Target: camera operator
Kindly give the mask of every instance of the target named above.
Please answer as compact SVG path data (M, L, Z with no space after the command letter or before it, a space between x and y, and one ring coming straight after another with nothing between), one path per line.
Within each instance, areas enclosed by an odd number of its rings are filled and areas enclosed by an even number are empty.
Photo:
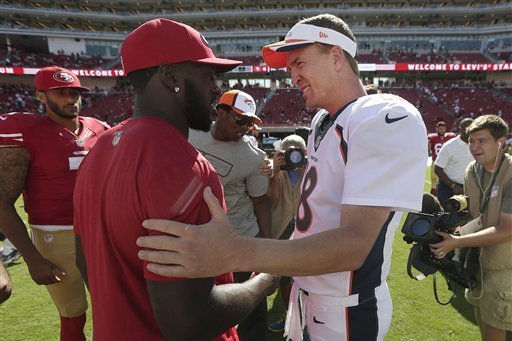
M504 152L508 127L505 121L496 115L485 115L479 117L468 127L469 147L475 161L470 163L466 170L464 184L464 191L469 198L471 215L475 220L459 228L460 236L456 236L442 232L436 232L443 237L443 241L431 245L431 249L437 258L442 258L455 248L479 247L480 251L480 271L478 275L482 285L466 293L466 298L475 308L475 314L483 340L506 340L506 330L512 330L512 157Z

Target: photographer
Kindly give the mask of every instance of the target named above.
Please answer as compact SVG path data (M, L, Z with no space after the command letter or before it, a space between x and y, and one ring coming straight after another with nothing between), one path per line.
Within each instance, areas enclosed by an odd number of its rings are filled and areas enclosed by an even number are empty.
M270 176L269 188L267 194L271 202L272 233L271 237L275 239L289 239L293 232L295 225L295 216L300 198L300 187L304 175L304 171L307 160L306 155L306 144L303 138L295 133L286 137L281 141L279 149L274 153L272 165L264 161L260 166L261 173ZM292 282L291 277L283 276L280 282L280 292L284 305L288 306L291 287ZM285 321L284 317L270 324L269 330L276 333L284 331Z
M437 258L442 258L455 248L480 247L480 271L478 275L482 284L475 289L466 293L466 298L475 308L476 319L479 325L483 340L506 340L506 330L512 330L512 157L505 153L504 149L508 128L506 122L496 115L485 115L477 118L468 128L469 147L475 161L470 163L466 170L464 185L465 194L469 197L471 215L475 220L459 228L460 236L456 236L442 232L436 232L443 237L443 241L431 245L431 249Z
M306 146L305 142L300 136L293 134L284 138L281 143L280 148L273 156L273 170L274 174L270 181L267 195L271 201L272 209L272 224L272 238L282 238L283 234L287 235L287 240L293 231L293 227L287 231L290 221L294 219L300 197L300 186L303 176L306 163Z

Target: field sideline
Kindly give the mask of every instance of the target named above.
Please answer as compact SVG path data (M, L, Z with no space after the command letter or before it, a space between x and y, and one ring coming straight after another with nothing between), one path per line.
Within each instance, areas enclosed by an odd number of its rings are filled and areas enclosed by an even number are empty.
M455 297L452 303L446 306L437 305L433 295L432 282L431 276L420 283L409 278L406 272L407 259L409 252L409 245L402 241L402 233L398 230L395 237L391 270L388 279L394 305L392 326L386 340L416 340L420 341L433 340L480 340L478 329L474 322L472 311L460 294ZM10 299L0 306L0 341L21 341L58 340L59 328L58 314L44 287L34 284L29 276L25 263L21 262L8 268L13 284L13 293ZM274 301L276 295L268 296L269 322L273 321L280 317L283 312L283 306L279 299ZM445 300L451 295L440 276L438 285L441 299ZM89 341L91 338L91 317L89 308L86 331ZM268 332L268 341L284 340L279 334ZM22 216L27 219L20 199L15 205Z

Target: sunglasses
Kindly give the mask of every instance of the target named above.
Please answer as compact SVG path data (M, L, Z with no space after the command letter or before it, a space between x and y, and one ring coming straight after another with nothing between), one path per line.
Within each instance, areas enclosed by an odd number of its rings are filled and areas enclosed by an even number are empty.
M249 128L253 126L254 125L254 121L250 118L243 116L238 115L231 110L230 109L229 113L233 118L236 124L240 126L246 126Z

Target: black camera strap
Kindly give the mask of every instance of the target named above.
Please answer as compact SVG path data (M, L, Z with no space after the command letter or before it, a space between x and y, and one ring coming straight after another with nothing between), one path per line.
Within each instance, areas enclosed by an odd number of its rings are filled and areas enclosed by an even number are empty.
M425 274L422 273L415 276L412 272L412 268L414 260L419 256L420 248L421 247L417 244L413 244L413 245L410 252L407 264L407 273L409 277L418 281L419 281L425 278Z
M440 299L438 293L437 282L437 278L435 272L433 275L433 286L434 296L436 300L437 303L444 306L450 304L452 300L455 295L455 292L451 286L452 284L445 276L446 283L447 281L448 289L453 292L452 293L450 297L447 301L443 302Z
M483 182L484 178L485 170L483 166L481 166L482 172L479 180L478 178L478 174L476 166L474 170L475 172L475 176L479 181L480 189L480 199L481 203L479 211L482 215L485 212L489 203L492 191L493 188L500 169L505 159L505 155L502 155L500 162L496 171L492 173L491 179L489 184L485 190L483 188Z
M409 277L418 281L423 280L427 275L433 274L438 270L434 267L433 267L422 260L422 247L420 244L414 243L411 249L407 263L407 273ZM415 276L412 272L413 267L419 271L421 273Z

